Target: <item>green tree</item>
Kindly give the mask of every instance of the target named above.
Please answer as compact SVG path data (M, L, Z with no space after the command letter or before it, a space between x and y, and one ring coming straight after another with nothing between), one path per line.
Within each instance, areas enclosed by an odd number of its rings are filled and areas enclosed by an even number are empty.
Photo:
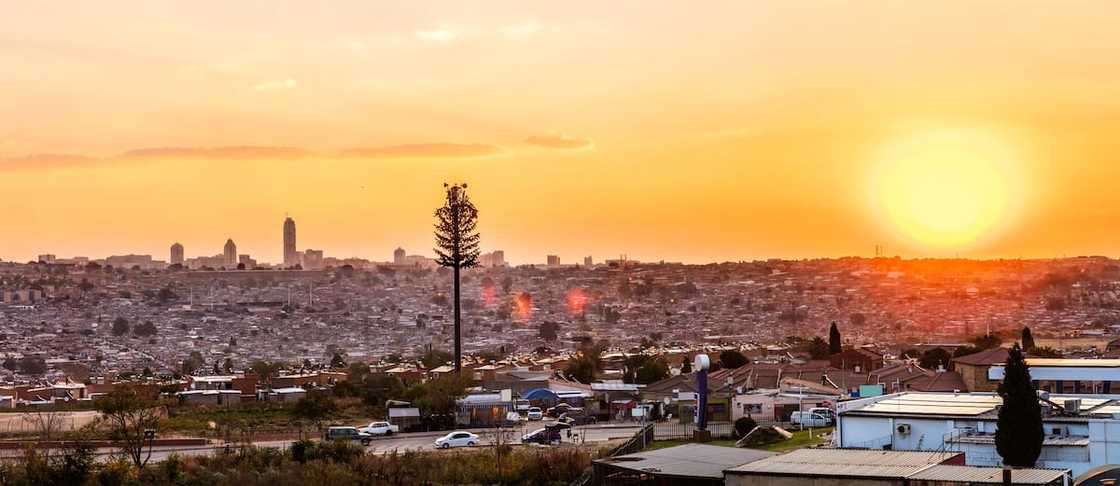
M341 354L336 352L333 355L330 362L330 369L342 369L347 367L347 365Z
M298 400L293 406L292 413L297 417L308 420L314 423L317 429L321 429L323 421L335 415L338 411L338 406L334 399L328 395L315 393L304 397Z
M833 321L830 326L829 335L829 354L836 354L841 352L842 346L841 335L837 327L837 323Z
M939 347L926 350L919 359L919 365L924 368L929 369L936 369L938 366L943 365L947 367L952 357L950 353L944 349Z
M970 341L970 343L982 350L992 349L1001 345L1002 341L997 335L991 334L985 334L974 337Z
M1031 329L1028 327L1024 327L1021 332L1021 345L1024 352L1030 353L1035 347L1035 342L1032 333Z
M461 329L460 274L461 269L476 266L479 253L480 236L477 230L478 211L467 195L467 185L465 184L446 185L446 198L444 206L436 210L435 215L437 221L435 232L437 263L442 266L451 268L453 272L454 315L454 340L455 372L461 371Z
M1063 358L1064 356L1062 352L1051 347L1046 346L1042 347L1036 347L1031 349L1026 354L1032 357L1041 358Z
M682 365L680 371L681 374L687 374L692 372L692 359L687 358L682 361Z
M436 368L445 364L452 359L451 353L438 349L433 348L427 351L421 358L421 362L425 367L427 369L431 369Z
M151 443L158 425L162 407L158 400L150 397L141 389L129 386L119 386L94 402L103 419L109 424L110 436L114 443L137 468L143 468L151 457ZM145 442L148 446L147 456L144 453Z
M115 336L122 336L129 333L130 329L130 326L127 320L123 317L118 317L113 320L111 331Z
M820 337L816 335L809 344L808 350L812 359L826 359L829 355L829 348L827 343Z
M1040 406L1036 390L1032 384L1029 368L1018 344L1014 344L1009 352L1005 367L1005 376L997 391L1004 404L999 408L995 438L997 451L1003 459L1004 464L1015 467L1033 467L1040 455L1043 439L1043 427Z
M600 360L602 353L602 349L593 345L584 347L571 358L565 368L565 373L573 379L582 383L589 383L593 381L601 369L601 364Z
M738 368L749 364L749 359L737 350L723 350L719 356L719 360L725 368Z

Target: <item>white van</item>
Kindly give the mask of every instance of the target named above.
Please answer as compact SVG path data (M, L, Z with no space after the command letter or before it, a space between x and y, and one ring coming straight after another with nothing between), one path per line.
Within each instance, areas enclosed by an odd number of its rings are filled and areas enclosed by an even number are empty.
M791 414L790 420L792 424L808 427L824 427L832 425L832 419L824 414L811 412L796 411Z

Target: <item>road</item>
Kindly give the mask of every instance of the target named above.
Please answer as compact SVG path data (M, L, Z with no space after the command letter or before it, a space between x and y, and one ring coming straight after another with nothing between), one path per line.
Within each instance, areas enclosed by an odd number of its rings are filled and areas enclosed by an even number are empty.
M436 438L449 432L433 432L402 433L387 437L374 439L366 449L370 454L384 454L396 451L400 452L422 450L434 450L433 444ZM635 425L590 425L573 429L573 440L580 440L584 443L598 443L631 437L639 428ZM172 455L202 455L222 451L225 447L220 445L208 446L170 446L153 448L150 460L156 462L165 460ZM530 426L508 429L504 429L509 442L513 444L519 443L521 435L541 427L541 422ZM494 444L494 429L463 429L476 433L482 437L481 447ZM254 446L282 449L291 446L292 440L252 442ZM0 450L0 460L17 460L23 456L23 450ZM94 451L99 457L104 459L119 451L111 448L99 448ZM565 436L565 441L570 440Z

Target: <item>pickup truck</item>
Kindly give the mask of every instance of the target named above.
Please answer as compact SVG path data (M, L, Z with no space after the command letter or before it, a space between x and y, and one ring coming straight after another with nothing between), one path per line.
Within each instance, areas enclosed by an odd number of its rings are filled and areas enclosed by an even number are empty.
M357 429L361 432L374 436L388 436L399 432L398 426L385 422L372 422L367 426Z

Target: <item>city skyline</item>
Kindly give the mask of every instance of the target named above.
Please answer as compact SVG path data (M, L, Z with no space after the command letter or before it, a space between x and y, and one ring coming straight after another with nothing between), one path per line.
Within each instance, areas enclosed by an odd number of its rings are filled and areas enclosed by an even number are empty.
M468 181L479 207L483 245L498 243L515 263L557 253L564 261L625 252L637 259L701 262L869 254L875 244L903 257L1049 257L1085 254L1118 256L1120 203L1109 182L1120 177L1109 140L1120 138L1116 126L1120 44L1112 33L1120 6L1084 3L1057 10L1043 4L995 1L979 5L721 4L689 10L593 5L583 9L545 3L460 5L435 3L425 10L342 1L329 10L281 1L266 22L252 5L129 3L91 6L11 5L0 57L12 75L0 79L9 116L0 122L0 192L8 196L0 256L24 261L41 252L107 254L124 249L161 255L172 240L194 249L230 237L270 262L282 260L274 240L276 219L289 211L301 220L307 246L340 255L384 255L397 246L428 249L431 218L443 181Z

